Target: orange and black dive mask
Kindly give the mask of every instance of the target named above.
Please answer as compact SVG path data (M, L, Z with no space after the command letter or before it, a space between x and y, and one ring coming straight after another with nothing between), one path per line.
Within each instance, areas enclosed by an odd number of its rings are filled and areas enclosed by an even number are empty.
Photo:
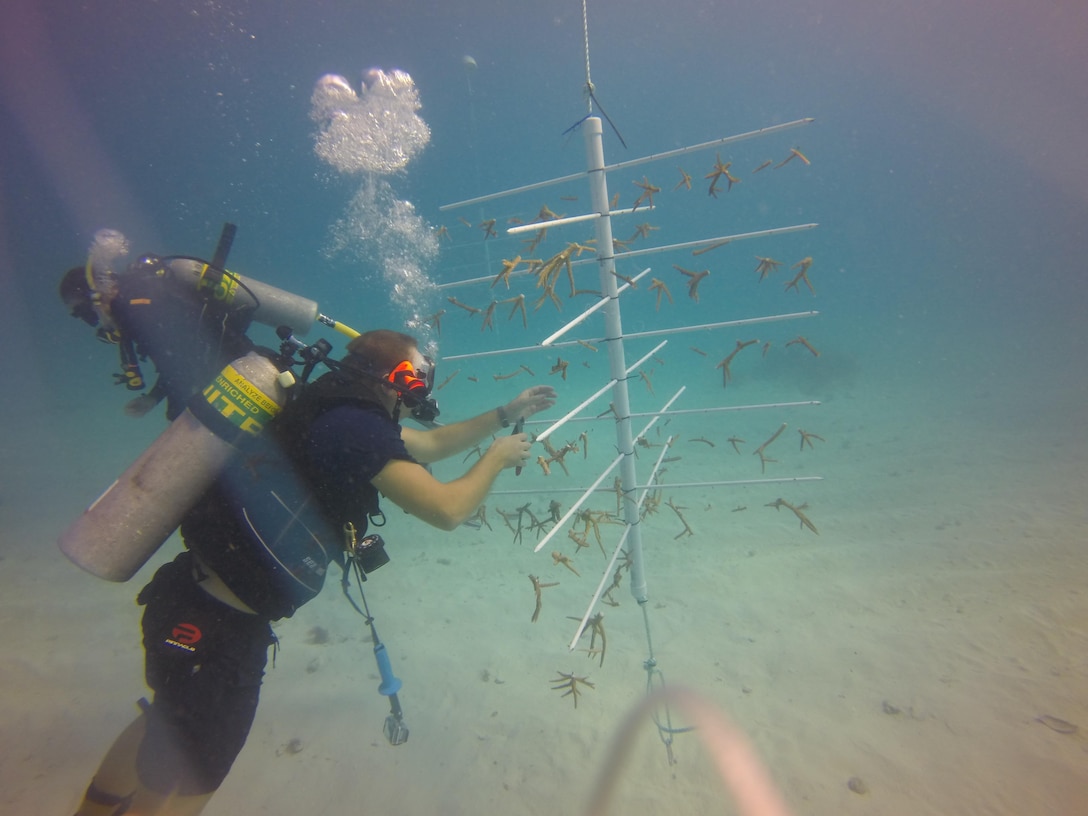
M402 403L411 410L413 417L422 422L432 422L440 413L436 402L431 396L434 383L435 364L432 359L424 357L426 366L418 369L409 361L402 361L390 371L386 378L388 382L397 393Z

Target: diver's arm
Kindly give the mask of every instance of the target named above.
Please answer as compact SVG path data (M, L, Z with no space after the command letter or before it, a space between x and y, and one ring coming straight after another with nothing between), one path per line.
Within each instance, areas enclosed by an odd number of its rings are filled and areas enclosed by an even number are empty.
M133 340L126 335L121 334L118 341L119 355L122 372L114 375L115 384L124 384L128 391L144 391L145 383L139 365L139 359Z
M168 396L167 387L164 385L162 376L161 375L156 378L155 384L147 394L148 397L153 398L156 405Z
M166 388L163 387L161 375L151 390L132 399L124 407L125 414L131 417L138 418L147 414L167 396Z
M390 460L371 481L382 494L407 512L436 527L447 531L455 529L472 515L484 500L496 478L503 469L523 465L529 456L530 443L527 434L521 433L498 438L464 475L450 482L442 482L433 477L424 467L416 462L400 459Z
M535 386L524 391L509 403L499 408L493 409L470 419L424 431L405 427L401 428L401 437L408 451L416 461L425 464L435 462L469 449L490 435L496 433L506 426L554 405L556 395L552 386ZM502 424L505 417L506 425Z
M428 430L422 430L401 426L401 437L409 453L418 463L427 464L438 461L473 447L488 436L498 432L502 427L497 409L492 409L484 413L470 419Z

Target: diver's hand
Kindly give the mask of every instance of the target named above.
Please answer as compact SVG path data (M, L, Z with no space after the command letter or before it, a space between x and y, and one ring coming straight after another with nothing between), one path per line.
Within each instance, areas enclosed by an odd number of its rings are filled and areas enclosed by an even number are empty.
M526 418L553 406L557 396L554 388L546 385L532 387L524 391L504 407L505 413L511 422Z
M127 416L135 418L143 417L155 407L158 403L158 399L148 394L143 394L125 403L124 412Z
M518 433L510 435L498 437L489 448L486 455L496 457L501 464L502 469L524 466L529 461L531 443L527 433Z

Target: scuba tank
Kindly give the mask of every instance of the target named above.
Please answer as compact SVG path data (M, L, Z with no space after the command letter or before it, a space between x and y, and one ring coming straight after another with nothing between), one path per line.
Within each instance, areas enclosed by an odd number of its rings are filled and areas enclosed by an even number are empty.
M61 535L58 543L63 553L81 568L101 578L122 583L132 577L177 528L182 518L205 492L241 444L258 434L283 407L286 397L285 388L294 381L290 372L281 372L271 360L251 352L227 365L133 464Z
M171 273L170 279L179 285L221 302L225 306L235 306L252 309L252 319L269 326L289 326L300 334L306 334L319 316L316 302L226 270L225 264L237 231L236 225L227 221L223 226L211 263L181 255L163 259Z
M273 327L288 325L299 334L306 335L318 318L318 304L314 301L247 277L229 271L195 258L177 256L162 259L171 274L169 280L182 289L197 292L226 305L252 309L252 320Z

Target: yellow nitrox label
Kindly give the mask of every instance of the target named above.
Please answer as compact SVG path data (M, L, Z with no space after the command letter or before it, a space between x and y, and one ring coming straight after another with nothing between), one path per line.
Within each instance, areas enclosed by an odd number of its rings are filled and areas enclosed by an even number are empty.
M229 364L202 392L209 405L240 430L255 436L261 432L265 424L279 412L280 408L275 402L240 374Z
M214 299L226 303L232 303L239 285L238 278L228 271L224 274L212 269L206 263L201 270L197 286L198 290L209 290Z

